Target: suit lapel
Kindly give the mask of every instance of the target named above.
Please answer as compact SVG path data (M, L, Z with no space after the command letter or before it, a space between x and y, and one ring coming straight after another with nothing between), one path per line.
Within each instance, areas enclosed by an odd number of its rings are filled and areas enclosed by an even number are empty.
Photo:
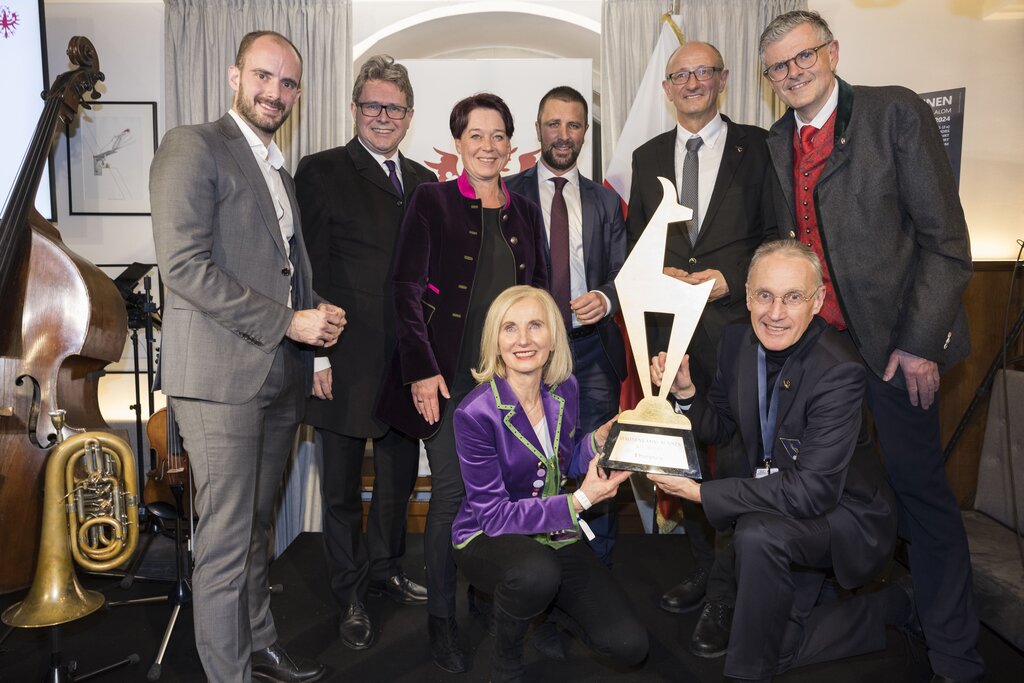
M757 340L752 329L747 332L747 339L739 356L736 369L738 410L738 422L747 451L751 472L760 465L757 461L761 443L759 430L760 420L758 413L758 393Z
M596 186L587 179L579 175L582 218L582 242L585 264L586 284L588 289L594 289L601 283L591 282L592 278L596 279L596 275L604 271L599 261L603 255L598 234Z
M771 160L785 199L787 212L791 221L791 225L796 226L795 207L795 189L793 185L794 162L793 139L795 125L792 110L788 110L782 118L772 126L767 139Z
M411 162L403 155L399 151L399 160L402 171L402 182L405 198L408 198L417 187L422 184L419 175Z
M503 423L506 429L522 444L537 457L540 462L547 465L548 460L544 454L538 438L526 414L508 383L501 379L496 377L491 380L491 388L498 410L504 412Z
M247 140L232 117L227 114L219 120L221 133L225 136L225 146L236 162L257 201L257 205L272 238L283 256L287 258L288 252L285 246L273 201L264 176ZM293 199L289 193L294 216L299 216Z
M746 150L745 135L742 130L723 115L727 128L725 144L721 161L707 211L701 222L701 229L698 235L697 242L703 241L708 231L713 225L714 216L722 204Z
M369 182L384 191L396 197L400 197L385 171L372 155L367 151L358 138L354 137L346 146L352 159L357 172ZM409 190L403 184L403 190L408 194Z

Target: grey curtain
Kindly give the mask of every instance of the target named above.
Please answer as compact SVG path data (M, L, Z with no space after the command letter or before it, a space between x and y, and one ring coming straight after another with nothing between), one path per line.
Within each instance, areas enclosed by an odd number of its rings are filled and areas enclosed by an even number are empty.
M351 0L165 0L165 118L167 128L216 120L230 109L232 92L227 83L227 67L233 62L238 43L246 33L256 30L274 30L286 36L296 45L304 60L301 98L290 118L276 134L275 139L286 159L285 167L293 172L302 156L343 144L349 137L351 126L348 105L351 87Z
M775 16L791 10L808 8L805 0L682 0L679 4L680 26L686 40L698 40L712 43L721 51L730 74L727 89L720 104L721 111L737 122L768 127L785 111L760 74L757 45L761 31ZM601 78L602 149L605 160L610 159L660 30L660 18L672 5L665 0L604 0L602 9Z

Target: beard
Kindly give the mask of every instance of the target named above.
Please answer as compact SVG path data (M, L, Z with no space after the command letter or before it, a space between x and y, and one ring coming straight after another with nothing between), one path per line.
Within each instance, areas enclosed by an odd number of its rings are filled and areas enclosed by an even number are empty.
M253 98L249 97L240 86L237 97L236 108L239 115L257 129L272 136L287 119L290 112L280 100L259 96ZM259 103L275 107L278 111L279 115L270 115L258 108Z
M542 149L542 157L548 167L556 170L563 171L570 169L575 165L582 148L574 146L571 141L561 140L556 140L550 145ZM556 156L556 145L568 144L571 151L568 157L561 157Z

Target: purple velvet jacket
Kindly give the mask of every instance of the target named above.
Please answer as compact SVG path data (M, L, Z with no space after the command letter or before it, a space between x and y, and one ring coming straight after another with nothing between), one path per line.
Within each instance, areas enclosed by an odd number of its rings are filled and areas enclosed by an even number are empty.
M524 534L533 536L540 542L557 547L579 540L579 527L571 496L564 492L563 485L567 478L584 475L594 454L591 435L577 435L579 390L577 380L571 375L564 383L541 390L542 403L555 454L553 461L546 458L532 426L509 384L499 377L477 387L464 399L455 412L454 425L456 442L466 496L452 526L453 545L460 549L478 535Z
M415 411L409 386L413 382L441 374L450 389L455 373L481 245L482 206L464 173L457 180L419 185L412 196L401 227L396 247L392 285L396 318L397 347L378 399L377 414L379 418L408 435L418 438L430 437L441 424L430 425ZM508 191L502 184L507 201L501 212L502 235L516 262L515 283L547 287L546 238L542 214L537 206L522 196ZM440 407L444 411L445 401L442 397Z

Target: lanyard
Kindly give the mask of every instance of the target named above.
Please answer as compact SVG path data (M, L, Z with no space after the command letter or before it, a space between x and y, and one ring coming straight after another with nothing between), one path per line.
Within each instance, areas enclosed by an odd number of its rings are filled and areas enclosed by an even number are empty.
M782 374L781 370L777 376L774 383L770 401L766 407L767 393L767 378L766 357L764 348L758 345L758 384L759 416L761 428L763 455L765 467L770 469L773 461L773 446L777 425L779 386Z

